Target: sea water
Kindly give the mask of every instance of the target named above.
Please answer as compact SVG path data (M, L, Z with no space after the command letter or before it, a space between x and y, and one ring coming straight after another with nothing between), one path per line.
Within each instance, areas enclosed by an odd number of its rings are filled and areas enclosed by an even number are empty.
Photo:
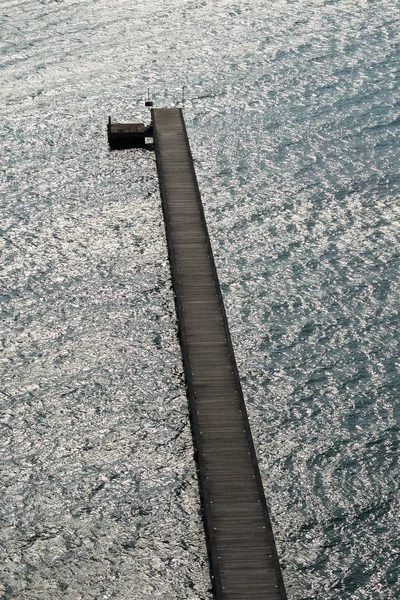
M106 136L108 114L115 120L150 120L142 102L149 87L156 106L184 106L184 113L287 590L290 600L395 600L400 597L399 492L399 151L399 4L393 0L300 0L282 1L172 0L155 3L124 0L1 0L2 79L0 132L2 145L1 293L1 462L0 599L211 600L210 582L154 154L145 150L109 152Z

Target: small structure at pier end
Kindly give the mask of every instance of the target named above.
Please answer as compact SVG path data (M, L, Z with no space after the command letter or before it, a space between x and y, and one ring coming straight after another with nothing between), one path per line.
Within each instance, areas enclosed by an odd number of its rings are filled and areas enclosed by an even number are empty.
M119 122L113 124L109 115L107 130L108 138L108 142L111 149L143 148L148 147L149 149L153 149L153 144L147 145L146 142L146 138L153 138L153 126L151 122L150 126L140 122L129 123ZM149 110L152 110L154 104L150 96L150 89L149 88L145 105Z
M108 138L108 142L111 149L143 148L146 146L146 138L153 138L153 129L152 125L147 126L143 123L111 123L111 117L109 117L107 129Z

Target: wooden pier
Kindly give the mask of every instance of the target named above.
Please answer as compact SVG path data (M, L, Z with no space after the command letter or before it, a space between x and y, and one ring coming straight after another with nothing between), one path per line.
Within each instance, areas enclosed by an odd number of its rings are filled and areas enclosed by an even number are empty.
M182 112L179 108L152 109L153 131L167 239L192 424L199 468L200 485L215 598L219 600L285 600L286 596L245 406L218 279L211 248Z

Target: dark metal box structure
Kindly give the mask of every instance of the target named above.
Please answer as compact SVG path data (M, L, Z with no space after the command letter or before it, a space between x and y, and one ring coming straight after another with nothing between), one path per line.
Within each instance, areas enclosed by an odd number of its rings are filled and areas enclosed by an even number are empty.
M146 138L153 138L153 133L152 126L147 126L142 123L111 123L111 117L109 117L107 130L108 136L108 142L111 148L132 148L145 147L145 142Z

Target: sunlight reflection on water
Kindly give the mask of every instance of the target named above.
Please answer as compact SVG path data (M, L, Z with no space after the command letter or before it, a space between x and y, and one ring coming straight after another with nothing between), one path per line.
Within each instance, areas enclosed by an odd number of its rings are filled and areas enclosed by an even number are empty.
M3 598L177 598L209 599L209 578L201 519L154 158L149 152L108 152L104 129L108 113L119 119L147 119L141 100L150 85L159 106L178 103L182 85L188 85L185 115L238 362L290 599L394 599L399 596L397 539L399 414L398 391L398 177L394 169L399 157L395 134L398 128L396 50L399 9L397 3L327 2L180 2L132 7L128 1L51 2L4 2L2 147L4 203L0 242L2 254L2 486L4 490L1 581Z

